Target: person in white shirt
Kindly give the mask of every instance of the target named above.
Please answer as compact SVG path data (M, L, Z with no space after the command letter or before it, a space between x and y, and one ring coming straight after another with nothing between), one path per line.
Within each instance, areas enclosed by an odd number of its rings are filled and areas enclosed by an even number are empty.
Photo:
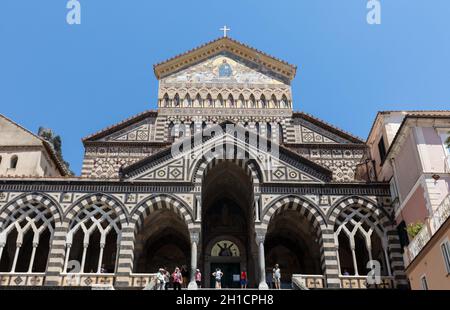
M217 268L215 272L212 274L215 278L215 284L216 282L215 287L217 289L221 289L221 280L223 276L223 272L219 269L221 268Z
M273 280L275 285L275 289L280 289L281 275L281 271L278 264L275 264L275 267L273 269Z

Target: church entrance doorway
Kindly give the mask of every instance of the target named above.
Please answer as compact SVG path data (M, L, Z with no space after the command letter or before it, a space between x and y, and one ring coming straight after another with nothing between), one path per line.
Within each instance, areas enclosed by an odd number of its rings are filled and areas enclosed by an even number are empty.
M211 270L213 271L217 269L218 267L223 273L222 284L222 288L239 288L240 286L240 281L239 277L240 273L240 263L211 263ZM210 287L215 287L215 280L213 276L211 276L210 279Z
M257 269L257 255L258 251L254 237L253 186L250 178L241 167L232 162L222 161L211 168L207 173L203 182L202 193L202 255L200 261L203 267L204 281L203 285L207 287L214 287L215 281L211 274L219 267L224 274L223 287L239 287L239 275L242 270L246 270L248 275L249 287L256 287Z

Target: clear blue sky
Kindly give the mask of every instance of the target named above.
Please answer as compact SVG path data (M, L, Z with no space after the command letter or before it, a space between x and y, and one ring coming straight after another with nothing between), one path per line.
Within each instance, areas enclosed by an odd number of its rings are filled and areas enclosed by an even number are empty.
M66 0L0 0L0 112L33 131L40 126L49 127L62 136L64 156L71 164L73 170L79 175L83 154L81 138L145 110L156 108L157 84L151 65L221 36L219 29L224 23L231 27L231 37L298 66L297 75L293 83L294 109L310 113L357 135L366 138L377 111L404 109L450 109L450 0L382 0L382 24L374 26L366 23L366 0L319 0L265 1L261 0L217 1L80 0L82 7L82 25L69 26L66 22Z

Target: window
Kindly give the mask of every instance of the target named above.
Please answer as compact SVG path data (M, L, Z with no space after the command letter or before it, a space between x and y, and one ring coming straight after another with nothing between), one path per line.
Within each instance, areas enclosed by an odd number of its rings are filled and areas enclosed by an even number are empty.
M380 159L382 162L385 158L386 154L386 150L384 142L384 138L382 137L381 137L378 144L378 149L380 157Z
M0 166L2 161L2 156L0 156Z
M12 169L16 169L18 161L18 157L17 155L13 155L11 158L10 167Z
M423 290L428 290L428 286L427 281L425 276L424 274L421 278L421 285Z
M450 274L450 244L448 240L441 244L441 250L443 255L444 261L445 266L447 271L447 274Z

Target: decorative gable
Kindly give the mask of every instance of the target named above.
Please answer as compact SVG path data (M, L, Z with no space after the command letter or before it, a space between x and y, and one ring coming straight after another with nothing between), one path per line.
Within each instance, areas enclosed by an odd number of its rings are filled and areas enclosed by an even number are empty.
M248 154L244 161L250 160L255 162L261 172L261 182L288 183L323 183L329 180L331 175L330 171L280 147L279 156L276 157L268 151L264 151L252 144L229 133L225 132L199 144L192 143L192 148L182 152L175 157L171 153L171 149L167 149L141 161L125 168L122 175L127 179L138 181L165 182L194 182L196 171L202 162L209 161L204 155L210 150L217 149L217 145L223 145L223 153L220 158L227 158L231 160L235 160L235 155L231 158L224 153L230 154L229 145L234 148L232 154L236 154L240 152Z
M184 83L204 83L209 84L213 83L220 84L273 84L277 85L284 84L278 79L274 78L270 71L263 68L257 68L254 64L239 58L232 54L228 53L225 53L216 55L200 63L196 64L174 73L160 80L161 84Z
M129 126L132 128L127 128L123 130L118 133L113 134L104 138L105 141L128 141L126 142L133 141L149 141L153 140L154 136L154 125L149 123L143 123L145 124L134 126Z
M100 131L83 139L84 142L150 142L155 141L157 112L152 111L148 111L135 116L115 125Z
M288 138L288 143L309 144L365 144L362 140L344 131L316 118L304 113L294 113L292 121L291 133Z

